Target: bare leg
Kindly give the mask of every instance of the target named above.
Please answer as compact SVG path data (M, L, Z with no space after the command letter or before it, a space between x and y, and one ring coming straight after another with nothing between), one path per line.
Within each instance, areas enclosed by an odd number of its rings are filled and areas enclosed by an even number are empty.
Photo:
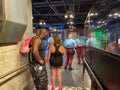
M54 86L56 73L56 69L51 69L51 81L53 88Z
M57 75L59 88L63 87L62 86L62 74L61 76L62 69L60 68L58 69L57 70Z
M46 87L46 90L48 90L48 84Z

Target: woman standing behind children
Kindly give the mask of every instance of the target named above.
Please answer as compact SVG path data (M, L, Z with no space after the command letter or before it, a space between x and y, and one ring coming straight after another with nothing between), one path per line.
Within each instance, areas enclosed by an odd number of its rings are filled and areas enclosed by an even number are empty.
M51 80L52 86L51 90L55 90L55 88L54 87L56 74L57 74L58 82L59 87L58 90L62 90L63 89L62 84L62 71L63 59L63 55L66 55L66 52L64 48L61 44L61 38L58 36L54 36L54 45L50 46L48 54L48 59L50 63L51 73Z

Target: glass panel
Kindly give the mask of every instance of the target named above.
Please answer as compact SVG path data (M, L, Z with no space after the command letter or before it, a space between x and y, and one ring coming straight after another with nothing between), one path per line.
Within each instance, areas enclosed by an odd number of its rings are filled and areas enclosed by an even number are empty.
M120 54L120 43L118 43L118 40L120 40L120 11L119 7L116 6L119 5L119 2L115 1L115 5L111 5L113 6L115 6L110 9L110 10L106 12L106 7L102 7L102 12L98 10L100 9L97 7L96 6L91 9L90 12L89 12L84 24L85 24L85 33L87 41L86 42L86 46L88 47L92 46L90 47L95 47L99 49L105 50L111 53L118 54ZM96 40L96 44L94 46L87 42L90 41L91 41L89 34L91 32L95 33L93 34L95 35L91 38L95 38ZM98 15L95 15L95 13L98 13ZM91 15L91 13L93 14L94 12L94 15Z

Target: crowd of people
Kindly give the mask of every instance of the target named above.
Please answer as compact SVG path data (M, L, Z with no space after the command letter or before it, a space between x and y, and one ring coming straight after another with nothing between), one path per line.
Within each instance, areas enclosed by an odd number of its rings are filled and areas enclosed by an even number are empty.
M96 38L95 38L93 33L90 33L89 37L86 41L86 39L83 33L80 33L78 37L75 41L73 38L71 33L68 34L67 38L64 42L64 46L63 47L62 41L63 41L59 35L54 35L52 33L50 37L48 38L48 35L49 33L47 30L47 29L42 28L39 33L39 34L35 36L31 39L30 46L31 46L30 55L29 55L31 60L30 61L30 70L32 74L34 81L35 86L37 90L48 90L48 80L46 68L46 64L49 65L49 66L51 70L51 83L52 85L51 90L55 90L55 86L54 88L55 83L55 79L57 76L58 82L58 90L63 90L62 83L62 66L63 66L65 70L74 70L74 68L72 66L73 59L75 52L76 52L78 60L77 59L78 64L82 64L84 62L85 52L85 46L95 46L96 44ZM47 37L48 39L48 51L47 55L45 55L46 46L45 48L44 44L44 40L47 39ZM63 61L63 56L66 56L65 64Z

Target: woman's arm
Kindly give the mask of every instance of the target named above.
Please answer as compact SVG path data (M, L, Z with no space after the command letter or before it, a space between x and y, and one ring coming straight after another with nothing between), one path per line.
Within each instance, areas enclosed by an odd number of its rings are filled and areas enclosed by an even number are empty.
M62 45L60 48L60 52L65 56L66 55L66 51L64 47Z

